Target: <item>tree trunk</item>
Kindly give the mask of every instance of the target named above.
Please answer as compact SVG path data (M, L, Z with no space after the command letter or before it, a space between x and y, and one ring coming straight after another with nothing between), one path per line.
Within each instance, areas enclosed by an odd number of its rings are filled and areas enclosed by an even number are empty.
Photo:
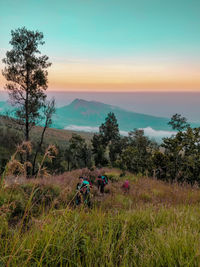
M28 143L29 139L29 72L28 63L26 63L26 67L27 71L26 76L26 90L25 107L25 139ZM27 171L26 174L27 178L30 177L31 172L31 168L29 167L27 167ZM29 162L30 161L30 157L29 152L27 149L26 156L26 162Z
M44 135L47 128L47 121L46 119L45 125L43 129L40 141L40 143L39 143L34 157L32 169L32 175L35 175L36 174L35 167L36 161L38 154L41 149L42 143L43 145Z
M28 141L29 141L29 111L28 106L29 102L28 104L29 100L29 73L28 62L26 65L27 72L26 75L26 91L25 106L25 140Z

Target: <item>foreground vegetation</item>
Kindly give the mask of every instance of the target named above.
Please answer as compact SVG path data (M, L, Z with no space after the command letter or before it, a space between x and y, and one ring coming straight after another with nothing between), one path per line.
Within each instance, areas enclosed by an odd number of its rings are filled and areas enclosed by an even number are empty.
M198 266L200 259L199 249L200 231L199 221L200 217L200 190L195 187L191 187L187 185L169 184L149 178L135 176L128 174L124 177L120 177L119 171L106 169L90 171L84 169L61 175L42 179L30 180L19 178L16 182L11 178L7 179L6 183L0 193L0 261L2 266L139 266ZM106 189L106 193L102 197L98 192L95 185L92 190L92 196L93 208L89 209L83 206L75 208L73 202L77 180L80 174L94 176L105 171L110 179L110 182ZM121 187L123 183L127 178L131 185L129 193L124 193Z

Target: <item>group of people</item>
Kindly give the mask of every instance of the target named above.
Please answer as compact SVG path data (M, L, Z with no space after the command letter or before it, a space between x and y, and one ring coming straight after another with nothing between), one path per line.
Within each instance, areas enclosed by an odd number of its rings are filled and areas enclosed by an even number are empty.
M75 201L76 205L81 205L79 204L83 203L89 206L87 207L91 207L90 189L93 187L92 182L88 179L90 178L80 176L79 179L79 181L76 187L77 192L76 193L76 197ZM100 193L104 194L104 188L108 183L108 179L106 175L99 175L97 179L97 186L99 191L100 189Z
M75 203L77 206L83 203L89 207L91 207L91 196L90 191L93 186L93 185L90 179L86 177L80 176L79 179L79 181L76 187L76 194ZM105 187L108 183L108 179L106 175L99 175L96 182L97 187L101 194L104 194L104 189ZM128 193L130 189L130 184L129 180L127 180L123 182L122 189L124 193Z

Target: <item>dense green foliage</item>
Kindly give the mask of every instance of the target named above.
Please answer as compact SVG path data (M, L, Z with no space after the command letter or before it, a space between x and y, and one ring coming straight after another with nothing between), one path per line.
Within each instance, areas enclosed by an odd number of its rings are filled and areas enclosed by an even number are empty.
M67 160L68 164L68 170L80 168L90 167L92 166L91 157L91 150L90 146L86 143L85 139L81 137L81 136L77 134L73 134L71 140L70 138L69 143L66 150L65 151L65 159Z
M118 144L120 141L120 136L118 123L114 113L108 113L104 124L103 122L99 128L99 134L95 134L92 140L93 150L93 152L95 156L95 165L98 166L103 166L107 163L110 161L105 157L105 153L108 148L109 148L109 159L113 164L117 157L117 155L120 151Z
M144 131L136 129L134 131L130 132L128 137L123 137L119 135L119 131L116 119L113 115L109 114L105 122L100 128L99 135L94 135L92 142L96 165L105 166L105 164L118 167L125 171L129 171L133 173L157 177L159 179L170 181L187 182L193 184L196 182L200 185L200 128L191 128L186 119L178 114L173 115L169 124L178 131L177 133L168 138L164 138L162 143L159 145L144 135Z

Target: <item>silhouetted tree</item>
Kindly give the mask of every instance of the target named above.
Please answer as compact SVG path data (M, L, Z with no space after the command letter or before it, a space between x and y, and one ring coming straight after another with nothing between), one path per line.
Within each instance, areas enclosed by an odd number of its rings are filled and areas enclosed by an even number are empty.
M144 136L144 131L142 130L134 129L136 130L130 132L126 142L126 146L125 147L122 151L120 157L118 161L119 167L123 170L127 170L136 173L140 173L145 174L146 171L151 170L152 165L151 161L152 153L154 149L155 145L154 143L150 141L148 137Z
M114 113L110 112L107 116L104 124L103 122L99 128L99 132L102 137L102 142L105 146L106 147L109 143L110 142L114 140L118 140L120 137L119 131L119 127L117 121L117 120Z
M105 155L106 151L109 150L109 157L110 161L112 164L116 161L117 157L117 156L120 152L121 147L120 146L120 136L118 123L114 113L110 112L107 116L104 123L103 122L99 128L99 134L95 134L92 141L93 147L93 152L95 160L95 164L99 166L107 165L108 161Z
M91 155L92 157L92 155L90 147L87 144L84 138L83 138L79 135L75 134L74 133L69 141L69 144L66 150L65 154L65 158L68 162L68 170L73 169L87 167L91 167L92 163Z
M187 182L191 184L198 182L200 185L200 128L191 128L189 124L187 124L187 119L180 115L176 114L171 118L171 125L173 125L174 129L178 130L177 134L172 136L168 138L164 138L161 146L165 148L164 152L157 152L153 157L153 162L155 167L157 171L157 178L162 179L169 181Z
M168 138L164 138L163 141L162 147L166 148L165 149L165 153L168 157L169 161L168 162L168 173L171 181L172 180L177 180L181 170L182 166L182 160L184 148L183 139L183 132L179 131L176 135L173 136Z
M190 126L187 122L187 120L184 116L183 118L180 114L174 114L171 118L171 119L168 124L172 127L172 129L176 130L181 131L189 127Z
M46 98L45 90L47 89L48 80L47 79L48 74L47 69L51 64L46 55L40 55L41 52L38 50L38 46L44 44L43 37L43 33L36 31L30 31L24 27L11 31L11 35L12 37L10 42L12 49L6 53L6 58L3 59L3 63L6 65L2 73L8 82L5 87L8 92L12 105L16 106L15 116L19 125L21 125L26 141L30 141L30 131L33 126L44 120L45 115L45 129L40 140L43 142L44 133L46 129L50 124L49 114L51 117L52 113L52 107L55 103L47 104L45 100ZM28 152L26 160L29 160ZM44 114L42 114L42 109L44 109ZM36 158L38 152L36 151Z
M170 167L169 161L170 163L169 158L167 154L161 152L161 151L158 150L154 152L152 158L153 176L159 179L167 181L172 179L171 178L169 175L169 165Z
M11 31L11 35L12 37L10 42L12 49L6 53L6 57L2 60L6 65L2 73L8 82L5 87L8 92L12 104L17 107L15 114L18 120L18 122L23 128L26 142L30 140L30 130L41 118L40 110L45 104L46 96L44 92L47 88L47 76L48 74L46 69L52 64L48 62L48 57L45 55L39 56L40 52L37 47L44 44L43 37L43 33L36 31L30 31L24 27Z
M105 156L106 147L103 141L102 135L98 134L94 134L93 138L91 142L92 142L92 152L94 156L95 165L100 167L108 164L108 161Z

